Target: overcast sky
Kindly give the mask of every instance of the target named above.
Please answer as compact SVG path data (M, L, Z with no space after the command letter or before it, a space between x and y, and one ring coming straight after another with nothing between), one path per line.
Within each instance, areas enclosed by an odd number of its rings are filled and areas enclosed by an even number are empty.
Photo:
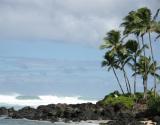
M112 29L118 29L123 17L127 15L129 11L142 7L148 6L154 13L160 6L160 0L0 0L0 87L0 92L10 92L27 93L31 94L30 91L37 93L35 94L42 93L62 94L88 95L92 96L103 97L106 92L112 91L111 82L116 86L113 87L119 89L113 75L105 71L100 67L103 54L99 49L99 46L102 42L106 32ZM38 87L35 92L33 90ZM154 48L158 51L158 48Z
M49 40L61 42L76 42L88 44L93 45L101 42L104 35L107 31L114 28L118 28L122 18L130 11L140 7L146 6L150 8L154 11L160 7L160 0L0 0L0 39L21 40Z

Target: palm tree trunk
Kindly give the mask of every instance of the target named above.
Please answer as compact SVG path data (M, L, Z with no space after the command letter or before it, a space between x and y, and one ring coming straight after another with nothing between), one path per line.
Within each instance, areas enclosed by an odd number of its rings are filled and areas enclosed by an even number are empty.
M152 46L151 35L149 31L148 35L149 33L149 40L151 51L151 55L153 63L155 62L154 59L153 47ZM156 85L157 87L156 83L157 85L156 81L155 70L155 64L153 68L154 68L154 96L156 96Z
M130 94L132 93L131 88L131 86L127 75L125 69L124 71L128 85Z
M136 90L137 78L137 74L135 74L134 77L134 96L136 94ZM138 44L138 49L140 50L141 47L139 37L137 34L136 36ZM136 69L137 57L135 53L134 62L134 67L135 65L134 69L135 67L135 71L136 73Z
M144 45L144 40L143 35L141 36L142 40L142 44L144 47L145 43ZM146 53L144 48L143 53L144 51L144 56L146 56Z
M147 98L147 78L143 78L143 82L144 90L144 100L148 99Z
M124 68L122 68L123 74L125 81L128 94L129 92L130 94L129 84L128 83L126 74Z
M123 94L124 94L124 92L119 80L117 75L115 69L112 67L114 74L117 80L119 86Z
M137 76L135 73L134 77L134 96L136 93L136 84ZM134 63L135 68L135 72L136 74L136 68L137 58L136 55L134 61L135 65Z
M146 101L147 97L147 78L143 78L143 82L144 90L144 98ZM144 69L145 71L144 70L145 74L147 74L146 69L146 61L144 65ZM142 39L142 43L144 47L144 42L143 35L141 37ZM144 58L146 56L145 49L143 50L144 54Z
M138 44L138 49L142 48L141 47L140 40L139 41L139 36L137 34L136 37Z

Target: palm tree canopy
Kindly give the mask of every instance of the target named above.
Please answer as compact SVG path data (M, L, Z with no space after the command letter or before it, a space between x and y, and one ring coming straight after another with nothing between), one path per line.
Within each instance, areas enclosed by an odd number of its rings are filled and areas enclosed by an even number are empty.
M117 69L119 66L117 64L117 59L115 57L114 53L111 51L109 51L105 53L104 60L102 62L102 67L103 67L107 66L108 68L109 71L111 67L113 67Z
M160 22L158 22L155 20L158 15L159 11L158 10L156 14L153 18L152 15L151 10L146 7L142 7L144 8L141 8L136 11L131 11L123 20L125 21L120 25L124 27L124 31L123 33L124 35L135 34L138 36L139 35L143 36L145 33L150 32L155 32L159 34L160 32Z
M135 40L128 40L125 45L125 46L130 53L136 53L138 49L138 45L139 46L137 41Z
M125 28L123 34L126 35L133 34L131 33L138 35L140 34L139 28L137 24L139 24L141 21L141 19L137 16L136 11L133 11L129 12L129 13L123 20L125 21L120 25Z
M154 27L154 31L159 35L155 38L158 39L160 36L160 21L156 22L153 23L155 24L151 27Z
M150 65L150 69L148 70L151 72L149 72L153 77L155 75L158 80L160 80L160 76L157 72L156 74L156 71L160 70L160 65L159 67L156 61Z
M137 64L136 63L136 68L137 72L133 74L133 75L137 74L142 76L143 78L147 79L147 78L149 74L153 76L155 75L157 79L159 79L160 81L160 75L159 75L156 73L159 69L160 71L160 66L158 66L156 60L153 64L150 57L149 58L144 56L141 56Z
M117 47L120 43L121 36L120 31L112 30L111 31L107 33L105 38L104 39L104 44L103 44L99 47L102 49L109 49L109 48L113 49Z
M143 56L141 56L139 60L136 64L136 70L137 72L133 74L133 75L137 74L142 76L143 78L147 78L148 74L147 75L148 71L148 70L150 66L151 58L149 57L150 58Z
M135 24L137 25L139 30L142 36L143 35L150 29L150 28L152 17L151 10L146 7L144 7L139 9L138 9L136 13L136 19L134 20L138 19L137 23Z

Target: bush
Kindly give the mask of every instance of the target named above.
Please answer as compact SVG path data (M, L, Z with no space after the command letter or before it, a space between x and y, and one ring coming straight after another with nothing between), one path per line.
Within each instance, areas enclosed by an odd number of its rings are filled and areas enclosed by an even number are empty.
M150 98L147 103L149 110L154 113L159 113L160 115L160 97L155 97L157 98L152 97L154 98Z
M143 99L143 95L145 95L141 92L138 92L134 94L136 95L132 95L128 93L122 94L121 94L117 91L114 92L109 94L105 96L103 100L102 100L97 103L104 105L110 105L108 104L112 105L121 104L128 108L132 108L133 107L135 103L145 104L147 103L150 108L159 112L160 112L160 97L155 99L153 91L148 91L147 94L147 99L150 101L145 102L147 101ZM159 105L159 108L156 109L157 106L155 105Z
M107 99L109 97L116 97L122 95L117 91L115 91L105 96L104 99Z
M138 92L136 93L135 94L135 98L136 100L143 99L143 93L139 92Z
M128 97L121 95L122 96L114 97L109 96L101 101L102 106L103 105L107 105L111 104L112 105L121 104L125 106L127 108L132 108L134 104L134 99L132 97Z

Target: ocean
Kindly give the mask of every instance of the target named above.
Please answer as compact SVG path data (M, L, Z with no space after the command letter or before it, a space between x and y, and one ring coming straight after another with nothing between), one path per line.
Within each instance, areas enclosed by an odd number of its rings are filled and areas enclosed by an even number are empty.
M14 109L19 109L23 107L28 106L35 108L36 108L40 105L56 104L60 103L64 104L62 103L71 104L76 104L87 103L89 102L94 104L98 101L96 99L86 98L78 96L73 96L71 97L67 96L63 96L47 95L32 96L16 94L11 94L13 95L0 95L0 107L5 107L9 108L14 107Z
M97 123L93 123L81 122L77 123L79 122L71 123L64 123L60 122L54 123L43 121L34 121L22 119L20 120L21 119L16 120L18 119L14 120L16 119L10 119L0 118L0 125L99 125L98 121Z
M0 107L4 107L9 108L13 107L16 110L20 109L26 106L30 106L31 107L36 108L40 105L56 104L61 103L72 104L89 103L87 102L94 103L94 105L97 101L96 99L86 98L78 96L74 96L70 97L68 96L64 96L46 95L32 96L16 94L4 95L1 94L0 97ZM89 123L85 122L75 123L64 123L60 122L56 123L52 123L43 121L34 121L23 119L18 119L20 120L15 119L11 119L3 117L0 117L0 125L98 125L98 123Z

